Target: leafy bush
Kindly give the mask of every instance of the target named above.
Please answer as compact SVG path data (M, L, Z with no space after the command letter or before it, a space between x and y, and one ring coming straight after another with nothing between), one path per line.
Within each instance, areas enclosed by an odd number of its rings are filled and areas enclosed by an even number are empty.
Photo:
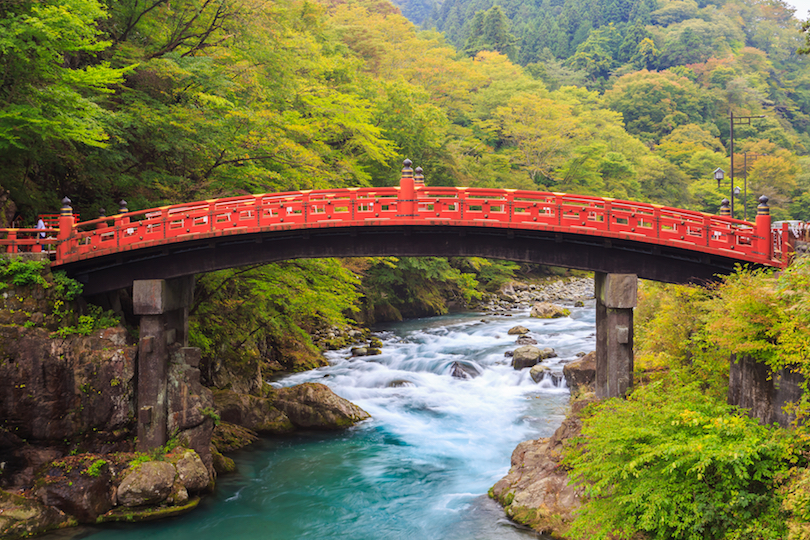
M583 436L566 449L564 463L572 469L570 474L575 481L582 482L589 497L574 522L571 534L577 539L632 538L639 530L656 539L758 538L775 540L786 536L785 517L775 490L797 456L791 439L785 431L761 426L723 402L702 394L697 383L683 385L674 378L659 381L635 390L627 400L614 399L589 407L583 422Z
M73 326L64 326L58 329L56 333L61 337L66 337L70 335L81 335L85 336L89 335L96 330L116 326L120 321L113 311L105 311L99 306L88 304L87 309L88 313L85 315L79 315L77 325Z
M48 266L48 262L44 261L24 260L20 258L0 258L0 289L7 288L9 283L18 286L40 286L46 289L49 285L43 274L44 269Z

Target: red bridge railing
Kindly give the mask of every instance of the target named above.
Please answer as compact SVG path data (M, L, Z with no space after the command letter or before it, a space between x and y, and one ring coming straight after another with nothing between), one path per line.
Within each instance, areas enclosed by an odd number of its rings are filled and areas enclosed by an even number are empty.
M766 200L761 204L755 223L720 216L644 203L561 193L498 189L431 187L416 183L406 167L399 187L299 191L215 199L132 212L76 223L68 200L59 219L59 229L0 229L0 244L9 252L51 250L55 252L53 266L125 251L204 238L285 230L339 227L424 225L468 226L572 233L635 241L720 255L738 260L772 266L785 266L796 240L788 225L772 231ZM801 233L806 240L807 230L802 223Z

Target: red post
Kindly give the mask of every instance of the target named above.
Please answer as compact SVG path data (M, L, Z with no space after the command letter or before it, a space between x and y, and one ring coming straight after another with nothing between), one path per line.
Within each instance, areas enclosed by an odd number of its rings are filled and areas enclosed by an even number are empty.
M17 233L16 228L8 231L8 239L10 243L8 244L7 251L9 253L18 253L18 248L16 243L17 237Z
M74 221L73 210L70 205L72 201L66 196L62 201L63 205L60 212L59 223L59 231L57 237L58 241L57 250L57 260L65 259L71 251L69 241L73 234Z
M400 202L400 211L398 217L403 217L412 219L414 215L415 188L413 174L412 164L411 160L407 159L403 162L404 166L401 173L399 200Z
M755 225L756 247L756 251L769 260L773 259L773 247L771 231L771 218L769 212L768 202L769 198L763 194L759 199L760 203L757 208L757 213Z

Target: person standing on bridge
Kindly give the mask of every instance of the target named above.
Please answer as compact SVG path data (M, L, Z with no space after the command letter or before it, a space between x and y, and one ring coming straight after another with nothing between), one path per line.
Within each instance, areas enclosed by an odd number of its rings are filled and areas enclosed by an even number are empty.
M46 232L44 232L46 228L44 221L40 216L39 218L36 227L37 230L44 230L42 232L38 233L40 239L44 239L46 236Z

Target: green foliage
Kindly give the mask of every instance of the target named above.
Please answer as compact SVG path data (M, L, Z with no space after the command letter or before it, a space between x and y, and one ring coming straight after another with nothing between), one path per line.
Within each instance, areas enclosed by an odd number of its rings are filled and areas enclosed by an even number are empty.
M39 287L46 288L50 285L43 275L45 270L48 265L48 261L30 261L19 258L0 258L0 289L6 288L11 284L15 286Z
M101 473L102 468L107 465L107 461L103 459L98 459L91 464L84 472L84 474L94 477L98 477Z
M220 417L216 410L210 407L205 407L200 410L201 414L206 417L211 418L215 426L219 425L221 421Z
M700 391L698 383L682 384L676 380L664 380L636 389L627 400L613 399L590 407L583 421L583 437L566 450L564 463L571 468L572 479L583 483L589 498L577 516L571 531L573 538L633 538L638 530L655 539L753 538L777 540L786 536L785 515L774 492L798 456L791 437L784 431L763 426L725 404L723 400L707 396Z
M76 299L81 295L84 286L79 282L70 278L62 271L57 271L52 273L55 295L60 298L65 302L71 302Z
M78 316L78 320L76 326L62 326L55 332L59 337L64 338L71 335L78 335L87 336L94 332L94 331L118 325L120 321L117 316L113 311L105 311L99 306L88 304L87 309L87 314ZM63 313L63 319L67 317L68 313Z
M224 367L232 371L255 370L260 365L276 362L288 370L298 370L313 366L306 363L315 361L318 354L312 345L308 333L324 327L349 325L349 314L357 310L356 304L359 294L356 287L360 281L335 259L314 260L299 260L275 264L216 272L200 276L196 284L195 305L192 309L190 321L190 342L202 349L205 376L213 377L214 370Z
M390 257L379 259L365 271L364 282L367 300L372 313L376 312L382 318L392 320L411 317L447 313L447 296L465 304L483 295L477 289L478 284L473 273L466 273L452 266L447 259L431 257L419 258L397 258Z

